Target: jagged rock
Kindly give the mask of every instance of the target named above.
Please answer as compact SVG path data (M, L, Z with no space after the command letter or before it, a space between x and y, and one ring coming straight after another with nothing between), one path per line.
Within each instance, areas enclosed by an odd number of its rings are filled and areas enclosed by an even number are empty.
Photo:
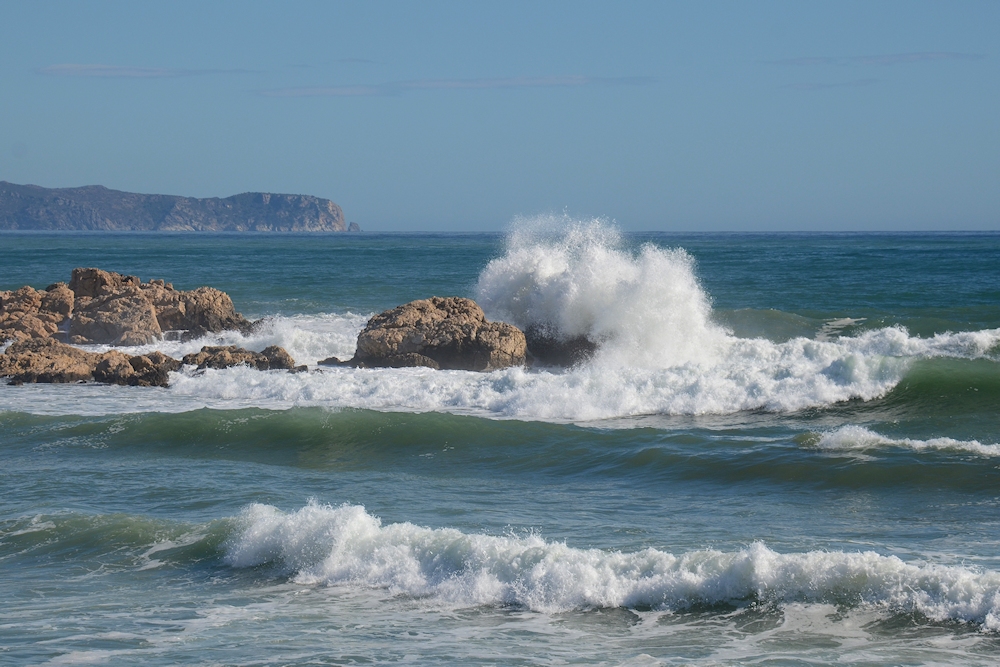
M348 233L349 232L360 232L361 230L360 226L355 222L350 222L347 228Z
M138 345L150 343L162 337L163 332L182 330L186 332L182 339L228 330L251 331L254 325L236 311L230 297L222 291L207 286L188 291L174 290L173 285L157 279L143 284L138 277L92 268L75 268L69 284L57 283L40 292L27 286L13 292L0 292L0 342L53 336L68 331L66 340L76 344Z
M38 338L19 341L11 344L0 358L0 376L10 377L10 384L35 383L69 383L90 380L95 366L99 363L101 355L84 351L59 342L51 338Z
M104 358L97 364L93 372L93 376L96 381L114 384L137 386L168 386L168 372L177 370L180 366L181 362L157 351L146 355L138 355L130 357L118 351L111 351L104 354Z
M253 324L236 311L231 299L225 292L209 287L202 287L189 291L174 290L172 285L166 284L161 280L154 280L141 286L143 295L150 301L155 310L159 326L162 331L183 330L193 332L218 332L229 330L249 331Z
M10 340L20 340L49 337L57 333L60 325L64 322L72 311L73 303L73 296L63 283L58 283L43 291L39 291L27 286L11 291L0 292L0 343Z
M10 377L10 384L37 383L68 383L94 380L104 383L138 386L167 386L168 373L180 368L180 362L159 352L146 355L130 357L118 351L91 353L60 342L52 338L39 338L14 342L0 358L0 377Z
M488 322L480 307L470 299L455 297L433 297L411 302L374 316L359 335L357 349L352 365L377 367L412 366L428 366L444 369L487 371L524 364L526 348L524 334L514 326L499 322Z
M280 369L291 370L296 368L294 360L283 348L276 346L270 346L258 353L234 345L230 346L203 346L200 352L185 355L182 360L183 364L196 366L200 369L210 368L220 369L238 365L246 365L259 370L271 370Z
M139 287L141 283L138 276L124 275L95 268L75 268L72 272L69 287L77 299L84 298L93 298L107 294L120 292L127 287Z
M108 292L103 287L99 292L99 296L90 299L78 297L78 301L85 303L82 307L78 304L69 331L69 342L76 344L91 344L102 343L128 346L149 344L161 338L162 332L157 319L155 309L139 287L130 285L118 291Z
M526 339L528 355L532 363L545 366L571 366L589 359L596 352L598 345L585 336L566 337L547 327L533 325L526 328L524 332Z

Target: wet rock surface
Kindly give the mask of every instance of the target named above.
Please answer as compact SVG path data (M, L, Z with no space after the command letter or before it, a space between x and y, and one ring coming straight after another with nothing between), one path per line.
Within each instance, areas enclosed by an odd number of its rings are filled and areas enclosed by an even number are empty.
M591 358L598 348L598 344L584 336L567 337L548 327L533 325L524 330L527 345L529 362L533 365L569 367L586 361Z
M179 368L181 363L159 352L142 355L130 356L118 351L112 351L100 353L88 352L50 338L25 339L11 344L0 358L0 376L9 378L9 384L40 383L67 383L95 381L111 384L139 386L167 386L169 372Z
M199 369L211 368L220 369L241 365L245 365L258 370L298 370L292 357L283 348L276 346L270 346L259 352L254 352L234 345L232 346L205 346L197 353L193 353L183 356L182 364L195 366Z
M525 335L514 326L499 322L488 322L481 308L473 300L457 297L433 297L408 303L374 316L359 335L355 357L348 363L353 366L376 367L426 366L432 368L479 371L488 371L524 364L526 352Z

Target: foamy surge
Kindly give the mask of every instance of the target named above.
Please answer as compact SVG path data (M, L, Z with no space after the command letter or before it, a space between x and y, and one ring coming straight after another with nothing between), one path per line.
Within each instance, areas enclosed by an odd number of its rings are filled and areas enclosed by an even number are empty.
M564 421L582 421L650 414L723 414L750 410L791 411L854 399L870 400L884 395L900 382L915 359L936 357L1000 359L1000 329L940 334L930 338L912 337L902 327L871 330L852 337L839 337L836 328L825 327L816 338L801 337L779 343L762 338L739 338L714 322L710 301L696 278L693 259L683 250L645 246L632 250L608 224L547 219L524 220L509 238L505 255L490 262L480 275L476 297L490 317L523 326L544 325L569 336L586 335L601 345L593 360L572 369L510 369L487 374L421 369L331 369L294 375L241 368L194 373L190 369L171 375L171 388L150 399L132 390L124 402L114 393L73 389L80 402L61 392L57 402L41 395L62 390L34 388L0 392L0 408L37 412L62 411L113 412L149 409L175 411L205 406L219 408L253 406L271 408L311 405L387 410L444 411L494 417ZM124 350L133 354L158 348L176 358L207 344L237 344L256 350L274 344L285 347L300 364L313 364L327 356L352 357L357 335L370 315L345 314L276 317L250 338L232 332L185 343L171 342Z
M965 441L944 437L924 440L904 438L900 439L892 439L860 426L848 425L829 432L819 434L813 445L821 449L848 451L858 451L889 448L902 448L917 451L946 451L972 454L984 457L1000 457L1000 444L983 444L975 440Z
M466 534L454 529L429 529L406 523L384 525L360 506L331 507L312 503L288 515L269 505L252 504L239 517L237 529L227 545L226 561L234 567L274 565L302 584L348 585L387 589L391 594L432 598L451 605L516 605L546 612L598 607L646 607L677 609L696 604L761 602L817 602L878 607L891 612L920 613L936 620L951 619L977 623L990 630L1000 629L1000 573L924 563L912 563L870 552L814 552L781 555L758 543L736 552L696 551L677 556L651 548L632 554L571 547L536 536L525 537Z

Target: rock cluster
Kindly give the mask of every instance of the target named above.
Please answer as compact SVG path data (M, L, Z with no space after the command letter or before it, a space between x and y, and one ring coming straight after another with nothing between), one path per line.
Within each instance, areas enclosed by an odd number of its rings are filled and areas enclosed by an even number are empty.
M70 284L57 283L42 291L26 286L14 291L0 292L0 342L55 336L74 344L142 345L159 340L166 331L184 331L192 337L227 330L249 331L253 324L236 311L229 295L214 288L202 287L189 291L175 290L171 284L158 279L143 283L138 278L94 268L78 268L73 270Z
M167 374L179 368L180 362L159 352L143 355L130 356L117 351L93 353L60 342L52 338L37 338L22 340L11 344L0 358L0 376L8 377L11 384L35 383L69 383L93 380L106 383L139 386L167 386Z
M181 360L174 359L158 351L146 354L130 356L116 350L100 353L89 352L50 338L36 338L14 342L0 357L0 377L8 377L10 384L39 383L69 383L91 381L112 384L135 386L168 386L168 373L181 369L181 365L193 365L200 369L209 368L220 369L243 364L259 370L273 370L277 369L300 370L292 358L283 348L272 346L258 353L234 346L219 347L205 346L200 352L187 355Z
M293 359L284 349L278 346L270 346L259 352L254 352L234 346L204 346L200 352L186 355L182 359L184 365L193 365L200 369L210 368L217 369L226 368L242 364L260 370L296 370L297 368Z
M526 346L524 334L514 326L499 322L488 322L481 308L473 300L456 297L433 297L408 303L374 316L359 335L355 357L348 363L355 366L376 367L422 366L441 369L488 371L525 364Z
M0 377L8 377L11 384L95 381L104 383L138 386L167 386L169 373L187 363L202 368L222 368L243 364L262 370L296 368L293 359L280 347L272 346L259 353L236 347L208 347L179 361L159 352L131 356L115 350L96 354L72 345L103 344L122 346L146 345L162 338L166 331L182 331L189 338L226 330L251 331L253 324L236 311L229 296L214 288L202 287L189 291L175 290L171 284L157 279L143 284L138 277L92 268L74 268L70 283L57 283L41 291L28 286L0 293L0 344L13 341L0 357Z

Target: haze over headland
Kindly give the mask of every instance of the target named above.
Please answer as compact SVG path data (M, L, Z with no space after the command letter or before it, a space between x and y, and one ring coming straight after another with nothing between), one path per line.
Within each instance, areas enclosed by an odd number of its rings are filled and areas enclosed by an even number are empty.
M135 231L328 232L361 231L355 223L345 224L342 209L332 201L311 196L252 192L221 198L202 199L167 195L152 195L122 192L99 186L51 189L32 185L20 185L0 181L0 230L59 231Z
M243 192L302 192L339 202L368 231L498 230L516 216L552 213L615 219L624 230L827 230L997 230L1000 222L1000 134L995 112L1000 106L1000 5L994 2L756 3L295 3L180 2L158 5L109 2L89 5L6 2L0 44L0 180L55 188L97 183L128 192L175 193L204 198Z

